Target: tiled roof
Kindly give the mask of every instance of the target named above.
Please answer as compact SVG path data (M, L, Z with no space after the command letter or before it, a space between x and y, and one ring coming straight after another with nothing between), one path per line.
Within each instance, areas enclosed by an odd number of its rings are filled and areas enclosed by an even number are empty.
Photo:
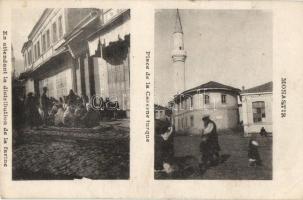
M240 92L240 89L239 89L226 85L213 81L211 81L206 83L193 88L185 91L182 93L186 93L190 91L199 90L206 90L217 89L230 90L238 92Z
M156 104L154 106L155 111L156 110L171 110L169 108Z
M236 88L226 85L213 81L210 81L206 83L193 88L189 89L185 91L180 94L177 94L174 98L175 101L178 97L185 95L187 95L191 93L197 93L199 91L227 91L232 92L237 94L240 93L241 90L237 88Z
M241 92L242 94L245 93L255 93L268 92L272 92L273 90L273 83L272 81L267 83L266 83L255 87L244 90Z

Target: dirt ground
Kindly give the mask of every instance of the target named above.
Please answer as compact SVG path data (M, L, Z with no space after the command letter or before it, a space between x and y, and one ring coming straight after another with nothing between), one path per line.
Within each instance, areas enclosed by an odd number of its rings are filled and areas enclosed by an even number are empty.
M257 134L256 138L259 143L259 151L263 164L262 166L252 167L248 165L248 144L251 137L243 137L243 133L236 131L229 131L227 132L219 132L219 141L221 148L221 154L224 158L223 162L216 166L213 166L207 169L203 174L199 173L195 173L188 175L190 176L179 178L182 179L197 179L216 180L220 179L227 180L272 180L272 137L262 137ZM185 157L189 157L195 158L199 163L200 154L199 150L200 138L199 136L176 136L174 139L174 153L177 160ZM154 177L161 179L165 179L170 177L164 177L156 173Z

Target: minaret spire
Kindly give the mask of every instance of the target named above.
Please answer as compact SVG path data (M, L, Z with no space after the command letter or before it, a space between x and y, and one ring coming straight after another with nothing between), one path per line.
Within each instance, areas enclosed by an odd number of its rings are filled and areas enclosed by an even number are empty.
M182 27L180 14L178 9L177 8L176 15L175 28L173 34L173 42L172 59L173 63L174 81L174 94L176 95L181 93L186 89L185 84L185 69L186 51L184 50L183 33Z
M176 18L175 27L174 33L183 33L181 21L179 11L177 8Z

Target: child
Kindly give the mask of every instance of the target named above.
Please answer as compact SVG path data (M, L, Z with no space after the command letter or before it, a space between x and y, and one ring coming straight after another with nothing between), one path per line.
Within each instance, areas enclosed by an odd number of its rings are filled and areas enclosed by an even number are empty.
M262 165L262 161L261 161L259 153L258 148L259 145L257 141L253 139L252 138L249 142L248 151L248 158L249 166L256 166L256 165L260 166Z

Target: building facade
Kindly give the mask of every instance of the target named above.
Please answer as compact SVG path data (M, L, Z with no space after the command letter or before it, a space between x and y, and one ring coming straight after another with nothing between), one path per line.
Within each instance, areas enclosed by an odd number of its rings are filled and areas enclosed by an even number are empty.
M33 92L38 95L41 94L43 86L48 87L48 96L53 97L57 99L61 97L66 96L71 89L79 96L85 95L91 98L97 96L114 100L118 100L122 109L129 110L129 40L130 36L129 29L130 11L127 9L107 9L103 10L94 8L59 8L57 9L46 9L32 30L23 46L22 51L24 58L25 69L21 77L26 80L26 92ZM127 86L126 93L123 98L127 99L127 106L123 105L120 95L121 89L117 87L122 82ZM98 38L97 48L92 50L91 40L95 39L97 34L103 34L102 42ZM119 29L122 25L127 31L127 36ZM116 45L122 43L120 36L123 36L124 41L123 45ZM107 44L102 43L107 40ZM114 64L109 66L109 62ZM123 71L123 81L121 78ZM117 43L113 44L114 40Z
M57 98L61 97L68 94L69 90L75 88L75 80L72 72L75 70L75 59L72 55L67 45L64 45L67 39L65 39L82 20L87 19L88 16L98 16L100 11L97 9L87 9L65 8L60 8L56 9L45 9L42 15L31 31L28 37L28 41L25 42L22 49L22 53L24 58L25 71L22 76L26 79L26 92L33 92L38 95L41 94L43 86L48 88L48 95Z
M200 134L203 127L202 116L206 114L210 115L210 119L212 119L216 124L218 130L234 128L238 125L239 121L238 106L238 100L237 100L240 90L236 88L211 81L194 88L185 91L179 95L175 96L174 100L173 115L175 126L177 132L192 134Z
M157 104L155 104L154 107L154 113L155 119L163 120L167 120L170 121L172 112L171 109L168 108Z
M117 101L121 109L126 111L127 116L129 116L130 102L130 10L124 9L108 9L104 10L103 17L104 24L98 28L95 32L88 36L89 54L93 59L95 79L95 86L96 95L104 98L109 97L111 101Z
M242 112L244 131L245 136L247 136L251 133L256 133L260 132L261 128L264 127L267 132L272 132L272 109L273 93L272 95L273 87L273 82L269 82L249 89L243 90L241 93L242 107Z

